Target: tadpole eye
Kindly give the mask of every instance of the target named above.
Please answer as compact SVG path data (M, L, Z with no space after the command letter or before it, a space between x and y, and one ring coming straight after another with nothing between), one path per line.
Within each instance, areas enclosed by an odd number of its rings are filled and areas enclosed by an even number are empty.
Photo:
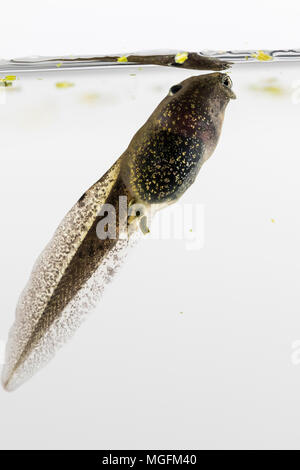
M170 88L170 92L169 93L171 96L177 93L182 87L182 85L180 84L176 84L178 85L175 85Z
M222 81L223 85L229 88L233 87L232 86L232 82L228 75L224 75L222 79Z

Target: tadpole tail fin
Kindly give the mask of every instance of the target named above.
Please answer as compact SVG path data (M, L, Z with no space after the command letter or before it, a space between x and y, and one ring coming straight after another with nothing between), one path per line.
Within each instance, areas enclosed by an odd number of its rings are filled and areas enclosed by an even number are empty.
M127 249L133 242L134 236L129 240L120 236L121 227L117 227L116 238L101 240L96 234L100 208L108 202L115 204L119 195L126 195L126 189L119 178L120 170L120 158L102 178L85 193L68 213L59 226L50 242L41 254L35 264L28 283L20 297L17 307L15 321L10 331L6 351L6 357L2 375L2 384L6 390L11 391L17 388L50 360L65 341L72 336L88 313L97 303L104 287L110 280L125 256Z

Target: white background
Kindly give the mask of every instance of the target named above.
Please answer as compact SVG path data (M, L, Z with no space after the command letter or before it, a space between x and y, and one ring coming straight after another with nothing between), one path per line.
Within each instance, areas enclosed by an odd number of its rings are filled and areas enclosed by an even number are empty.
M236 68L231 74L238 99L229 104L221 140L215 154L202 170L195 184L180 203L205 204L205 244L203 250L188 252L183 241L145 240L131 255L119 276L108 290L96 312L47 368L13 394L0 391L0 448L13 448L183 449L188 448L299 448L300 386L299 344L300 336L299 285L299 105L292 101L292 86L300 77L299 65L283 66L258 64ZM136 77L129 76L129 70L82 73L57 71L53 73L19 75L15 91L7 93L5 104L0 105L1 135L1 165L0 169L1 231L0 257L1 293L0 340L5 341L19 293L25 284L33 263L65 213L85 190L97 180L126 147L131 137L174 83L190 75L189 71L151 69L135 70ZM299 46L299 2L219 2L184 1L120 2L28 1L2 4L0 23L0 57L7 58L36 54L40 55L121 52L160 48L199 49L278 48ZM275 97L251 91L249 87L274 76L287 91L284 96ZM74 82L75 86L67 90L55 89L57 78Z
M212 0L208 1L194 0L181 1L177 0L126 1L120 0L105 1L101 0L44 0L28 0L24 2L19 0L14 2L4 2L1 6L0 31L1 57L8 58L39 54L39 55L119 52L143 49L154 49L171 48L189 50L213 49L270 48L299 47L299 27L300 5L297 0L279 1L253 0L248 3L231 0L224 1Z

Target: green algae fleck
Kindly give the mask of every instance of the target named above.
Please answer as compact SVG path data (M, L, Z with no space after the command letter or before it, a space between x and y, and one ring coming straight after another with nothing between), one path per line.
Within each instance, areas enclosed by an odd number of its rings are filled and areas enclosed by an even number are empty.
M252 57L260 61L269 61L274 59L270 56L270 55L266 53L262 50L259 50L255 53L251 54L251 58Z
M5 79L0 79L0 86L5 87L11 87L12 85L12 81L8 81L5 77Z
M183 64L188 58L188 52L178 52L175 56L175 62L179 64Z
M74 83L65 81L63 82L58 82L56 83L56 87L60 89L69 88L74 86Z
M282 96L286 94L287 94L287 89L275 78L270 78L261 81L255 84L250 85L249 88L250 90L264 93L269 95L276 96Z
M86 93L83 95L82 96L82 101L86 103L93 103L97 102L100 98L100 94L95 92L89 92L91 93Z
M120 63L124 62L128 62L128 60L126 56L121 56L123 57L118 57L117 62L121 62Z

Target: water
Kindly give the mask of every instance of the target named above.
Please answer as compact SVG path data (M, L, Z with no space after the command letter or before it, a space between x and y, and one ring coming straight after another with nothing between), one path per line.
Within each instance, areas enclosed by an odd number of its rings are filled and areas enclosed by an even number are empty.
M235 66L230 74L238 100L228 104L222 135L215 154L201 170L196 182L178 203L178 207L201 205L201 224L194 218L182 223L182 239L146 238L134 251L97 308L70 343L62 349L51 363L16 393L8 396L1 392L0 413L6 428L1 438L1 447L67 448L143 448L286 447L298 446L300 413L298 408L300 329L299 302L299 188L298 139L300 100L299 64L260 63ZM132 67L115 70L65 71L18 73L12 87L5 88L0 97L1 143L0 184L2 224L0 251L2 293L1 297L0 338L3 345L12 322L17 299L28 278L34 261L65 214L83 192L101 176L126 148L131 137L144 122L172 85L197 72L182 70ZM187 243L200 230L199 249L188 249ZM38 432L42 424L53 431L49 445L46 434ZM57 81L74 85L66 88L56 88ZM161 218L167 218L173 208L165 210Z

